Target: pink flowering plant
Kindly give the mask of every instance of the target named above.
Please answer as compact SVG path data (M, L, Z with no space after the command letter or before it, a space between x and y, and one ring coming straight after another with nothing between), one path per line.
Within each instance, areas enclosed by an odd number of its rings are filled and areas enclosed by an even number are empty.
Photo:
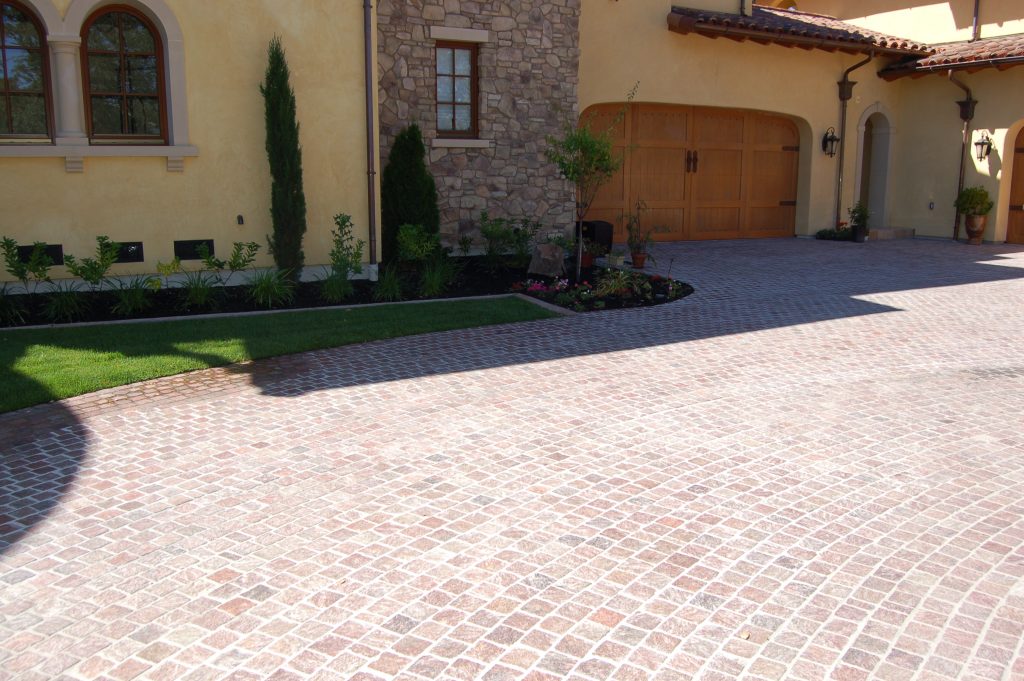
M602 269L596 271L594 284L587 280L573 285L566 279L554 279L550 281L530 279L513 284L512 290L579 312L612 308L647 306L678 300L694 291L690 286L682 282L656 275L650 276L643 273L616 269Z

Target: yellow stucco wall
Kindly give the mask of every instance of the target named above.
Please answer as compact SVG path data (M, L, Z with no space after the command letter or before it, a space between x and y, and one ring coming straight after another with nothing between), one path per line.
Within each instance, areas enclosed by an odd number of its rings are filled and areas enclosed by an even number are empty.
M797 7L801 10L831 15L872 30L929 43L939 43L966 40L971 37L973 21L974 0L953 0L929 2L920 0L799 0ZM982 38L1024 32L1024 8L1019 0L981 0L979 18Z
M900 116L894 141L895 153L890 192L892 196L892 221L895 226L914 227L919 235L952 236L955 210L952 204L956 196L962 128L956 101L964 98L963 91L949 82L944 75L933 75L905 82L906 101ZM974 132L969 142L965 178L965 186L983 185L996 201L984 238L993 241L1005 241L1008 216L1013 144L1017 132L1024 123L1024 66L1003 72L990 69L971 74L960 73L957 77L969 87L978 103L972 127ZM988 159L977 162L973 143L981 131L988 132L995 146ZM930 200L936 203L934 211L927 208Z
M580 110L593 104L620 101L636 81L641 81L636 101L751 109L784 114L795 120L801 132L801 162L796 233L806 235L834 224L836 176L839 157L829 158L820 151L820 138L829 126L839 128L840 109L836 84L845 69L864 58L860 56L813 51L671 33L665 20L674 3L669 0L632 0L616 3L586 1L581 21ZM852 79L859 82L849 109L850 130L846 138L854 141L857 121L865 108L879 102L889 109L898 109L903 83L886 83L874 75L886 62L878 59L853 74ZM851 140L847 149L842 220L854 196L855 146ZM722 3L725 9L738 10L738 3Z
M354 2L302 3L302 12L293 3L276 0L168 0L184 34L190 143L199 149L199 157L185 159L185 173L168 173L165 158L86 158L84 174L66 173L63 158L0 158L0 207L0 233L27 243L37 240L63 244L66 254L90 255L97 235L104 234L117 241L144 241L146 262L138 265L115 265L114 273L153 272L157 262L172 259L174 239L214 238L219 256L228 253L232 241L257 241L263 246L258 264L270 264L265 237L271 230L269 211L269 171L264 145L263 101L258 88L264 74L268 41L278 33L287 52L300 120L309 227L304 242L307 264L323 264L328 258L333 214L344 212L352 214L358 236L367 240L367 214L362 3ZM63 14L71 0L59 0L55 4ZM245 226L235 224L238 214L244 215Z

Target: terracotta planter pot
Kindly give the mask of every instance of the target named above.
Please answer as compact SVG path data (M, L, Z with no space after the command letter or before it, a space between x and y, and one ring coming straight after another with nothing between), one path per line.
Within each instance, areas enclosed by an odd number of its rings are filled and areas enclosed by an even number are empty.
M644 268L647 255L646 253L631 253L632 266L635 268L640 269Z
M984 233L987 221L987 215L967 215L965 218L965 226L968 238L968 244L973 245L980 245L982 242L982 237Z
M590 253L584 252L581 256L581 268L586 269L592 268L594 264L594 255Z

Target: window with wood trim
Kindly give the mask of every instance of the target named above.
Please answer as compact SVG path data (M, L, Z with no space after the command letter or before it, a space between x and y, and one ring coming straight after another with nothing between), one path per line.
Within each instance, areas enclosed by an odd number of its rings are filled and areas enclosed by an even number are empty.
M143 14L128 6L107 6L92 15L85 23L82 34L82 57L86 118L89 136L92 142L166 144L167 135L163 48L158 30Z
M436 68L437 128L438 136L444 138L474 138L478 136L478 85L477 64L478 46L472 43L438 42L436 46Z
M8 141L16 140L48 140L50 136L50 116L48 58L45 34L37 18L29 9L17 2L0 1L0 137Z

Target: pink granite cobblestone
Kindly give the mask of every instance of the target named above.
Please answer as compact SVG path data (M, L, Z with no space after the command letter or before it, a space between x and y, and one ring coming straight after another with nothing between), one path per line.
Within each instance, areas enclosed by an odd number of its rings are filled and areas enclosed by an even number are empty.
M667 306L390 340L158 380L0 416L0 535L8 538L0 559L0 679L751 679L1024 679L1024 249L922 241L845 244L793 240L670 245L658 249L658 270L694 283L697 295Z

